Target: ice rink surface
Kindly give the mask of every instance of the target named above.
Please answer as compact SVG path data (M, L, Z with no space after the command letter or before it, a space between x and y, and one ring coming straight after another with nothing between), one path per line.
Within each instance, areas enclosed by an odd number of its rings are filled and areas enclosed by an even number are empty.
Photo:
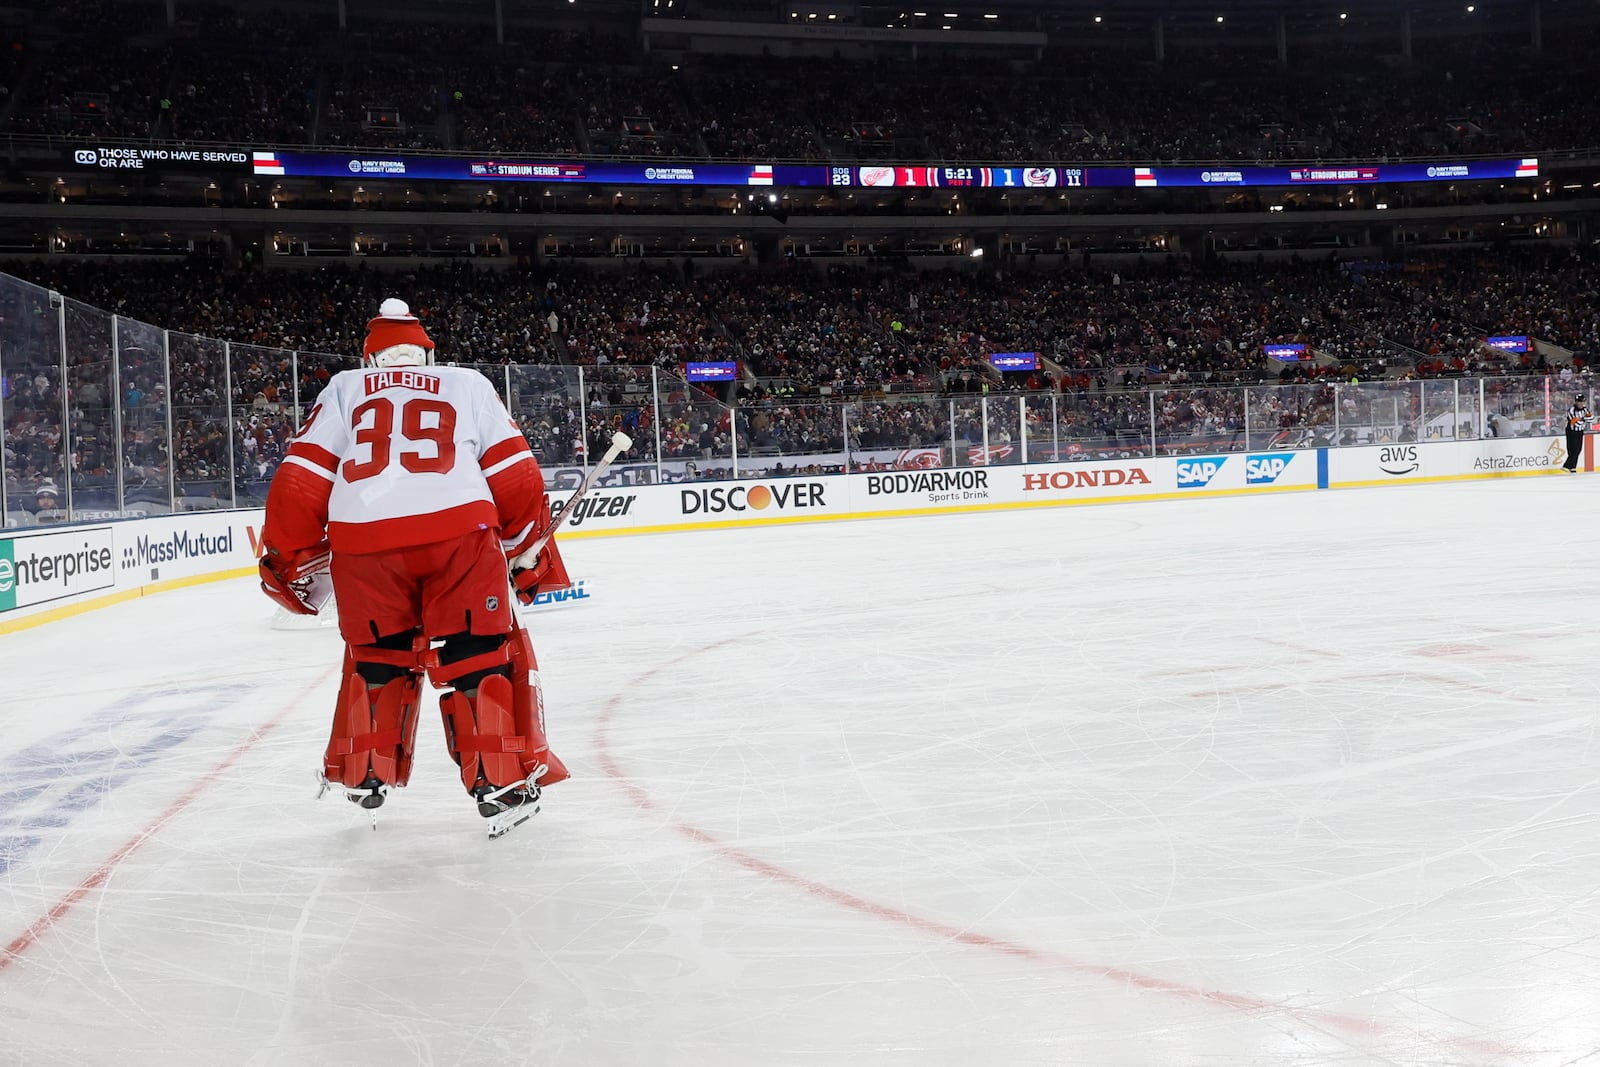
M0 1064L851 1065L1600 1065L1600 746L1596 742L1596 543L1600 479L1556 478L795 526L570 542L568 562L597 595L532 618L556 749L574 771L533 822L492 843L456 780L429 697L412 786L385 807L376 833L354 805L313 799L340 651L334 632L274 632L269 604L246 579L166 593L0 639L0 1017Z

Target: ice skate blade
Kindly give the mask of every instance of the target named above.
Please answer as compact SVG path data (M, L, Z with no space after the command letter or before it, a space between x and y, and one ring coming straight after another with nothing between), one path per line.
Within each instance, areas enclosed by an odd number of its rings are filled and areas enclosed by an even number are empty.
M336 790L342 792L347 800L366 811L374 831L378 828L377 811L384 803L392 788L386 784L364 791L359 791L330 781L320 771L316 775L319 786L317 797L319 800L328 793Z
M502 810L488 818L487 824L489 840L496 839L528 821L542 810L540 799L533 798L518 806Z

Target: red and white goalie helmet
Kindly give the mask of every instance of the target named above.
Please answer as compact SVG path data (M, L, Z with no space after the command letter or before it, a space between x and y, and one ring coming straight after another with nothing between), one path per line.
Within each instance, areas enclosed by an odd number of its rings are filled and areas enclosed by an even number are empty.
M363 365L371 367L412 366L433 365L435 344L404 301L396 298L387 298L380 304L379 315L369 321L363 353Z

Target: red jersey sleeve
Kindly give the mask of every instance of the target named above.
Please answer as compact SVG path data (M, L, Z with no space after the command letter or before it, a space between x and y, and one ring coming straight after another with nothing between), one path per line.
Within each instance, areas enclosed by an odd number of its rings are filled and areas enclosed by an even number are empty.
M329 388L324 392L292 439L284 458L270 485L266 504L262 541L286 553L313 546L325 539L328 520L328 503L345 445L339 438L348 434L337 391Z
M550 524L550 507L541 469L525 438L492 388L487 387L479 410L478 438L481 449L479 463L498 511L501 539L508 558L514 558L527 549Z

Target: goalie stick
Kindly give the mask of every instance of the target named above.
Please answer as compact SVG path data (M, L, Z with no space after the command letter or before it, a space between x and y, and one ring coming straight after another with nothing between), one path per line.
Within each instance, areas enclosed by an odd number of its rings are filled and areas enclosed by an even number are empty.
M619 454L632 446L632 438L618 430L613 436L609 447L583 481L573 496L568 499L548 530L541 534L531 547L510 562L511 569L532 568L544 547L574 511L578 502L586 496L600 476L611 464Z

